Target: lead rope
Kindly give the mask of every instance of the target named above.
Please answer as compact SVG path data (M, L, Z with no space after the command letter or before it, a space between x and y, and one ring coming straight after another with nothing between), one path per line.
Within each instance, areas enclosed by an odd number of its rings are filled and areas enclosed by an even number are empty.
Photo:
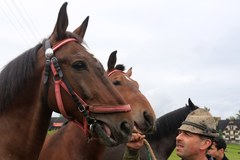
M148 158L147 156L148 160L157 160L151 147L149 143L145 138L144 140L144 144L146 148L147 152L147 153Z

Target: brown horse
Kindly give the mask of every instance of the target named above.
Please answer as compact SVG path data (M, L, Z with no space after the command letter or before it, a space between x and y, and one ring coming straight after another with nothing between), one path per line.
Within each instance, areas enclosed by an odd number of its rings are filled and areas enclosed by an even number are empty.
M182 125L180 124L184 121L188 114L198 108L197 106L193 104L191 100L189 98L188 103L189 104L185 106L177 109L166 114L156 119L156 129L154 133L146 134L146 139L149 143L151 146L155 155L158 160L167 160L173 151L176 145L176 143L177 129ZM115 147L107 147L105 150L104 156L103 160L122 160L125 149L125 144L122 144ZM148 154L148 152L145 147L142 147L140 151L140 159L143 160L147 160L149 159Z
M72 123L68 123L68 124L52 135L47 137L42 151L41 152L39 159L46 160L44 159L53 160L57 159L60 160L94 160L101 159L105 146L103 145L96 139L89 141L82 130ZM108 72L109 78L132 108L132 113L135 124L138 130L142 131L144 133L148 133L152 131L154 126L155 116L154 112L150 104L143 94L139 90L139 86L137 82L131 78L132 72L131 68L125 73L123 72L124 68L121 64L122 67L116 66L118 68L115 68L116 60L116 51L110 55L108 63Z
M89 134L90 131L95 136L98 132L100 140L110 146L128 141L131 136L133 125L134 125L130 111L130 107L109 80L101 63L91 54L87 50L83 45L83 40L88 22L88 18L73 32L67 32L66 29L68 25L68 18L66 10L67 3L64 3L60 9L55 27L50 37L34 47L25 52L9 63L0 73L0 155L0 159L9 160L32 160L37 159L45 138L50 120L52 111L60 112L68 119L83 126ZM88 124L92 129L87 129Z

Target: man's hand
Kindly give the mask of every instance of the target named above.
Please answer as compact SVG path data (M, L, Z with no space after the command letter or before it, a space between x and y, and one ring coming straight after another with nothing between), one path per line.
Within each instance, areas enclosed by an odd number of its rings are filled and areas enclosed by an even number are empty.
M129 148L138 150L139 149L144 145L144 141L145 135L142 135L138 133L133 133L131 139L131 141L127 143L127 147L129 147Z

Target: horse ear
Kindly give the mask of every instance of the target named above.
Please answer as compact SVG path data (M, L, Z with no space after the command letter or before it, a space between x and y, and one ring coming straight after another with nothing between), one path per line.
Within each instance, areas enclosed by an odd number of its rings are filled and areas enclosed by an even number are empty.
M68 3L66 1L61 7L59 12L58 15L57 21L53 32L50 37L52 37L52 36L58 40L64 39L66 35L65 32L66 34L66 30L68 26L68 17L66 9Z
M188 102L189 106L192 108L195 106L189 97Z
M132 67L129 69L128 70L126 73L127 76L130 77L131 77L132 73Z
M83 39L85 35L85 33L87 29L89 18L89 16L87 16L80 26L76 29L75 28L74 33L78 35Z
M117 53L117 51L113 51L110 55L108 61L107 66L108 64L108 70L107 71L109 72L113 70L114 70L117 59L116 55Z

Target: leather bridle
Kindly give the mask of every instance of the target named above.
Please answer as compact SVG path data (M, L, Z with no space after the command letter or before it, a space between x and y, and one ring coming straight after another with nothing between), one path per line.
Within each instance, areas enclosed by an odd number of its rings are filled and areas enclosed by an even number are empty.
M93 117L90 116L89 113L108 113L127 112L131 111L131 108L129 104L116 106L102 106L98 105L94 106L93 105L89 105L74 91L70 84L67 80L62 71L57 58L54 54L55 51L69 42L77 42L77 39L73 38L68 38L63 40L51 48L51 44L49 39L45 40L45 55L46 59L44 77L44 82L46 90L48 90L48 81L50 73L51 70L52 72L54 77L55 95L59 112L67 119L71 121L74 121L79 127L83 129L86 134L90 129L90 133L97 125L97 120ZM70 95L75 103L78 110L82 113L84 117L83 120L83 124L79 123L75 118L68 115L65 109L64 104L62 100L61 91L60 89L61 87ZM96 127L99 128L101 127Z
M121 70L115 69L113 70L108 73L108 77L110 77L113 73L118 72L122 72L120 73L127 74L125 73Z

